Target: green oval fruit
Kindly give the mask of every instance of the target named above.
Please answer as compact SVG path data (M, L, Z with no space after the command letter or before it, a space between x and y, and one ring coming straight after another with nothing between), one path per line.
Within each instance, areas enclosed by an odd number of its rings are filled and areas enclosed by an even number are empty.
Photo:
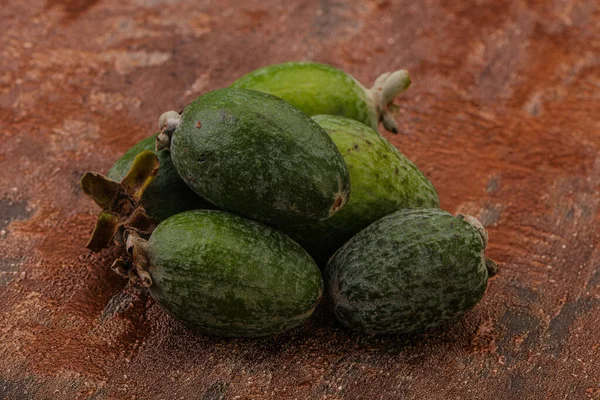
M260 92L242 89L221 89L205 94L197 99L184 110L178 126L172 135L170 151L176 169L185 182L198 194L221 208L261 221L276 224L291 224L308 223L326 219L342 207L348 199L350 187L347 167L341 155L327 133L307 115L279 98Z
M172 215L188 210L195 209L215 208L211 204L194 193L177 174L168 151L155 151L155 143L158 133L139 142L129 149L111 168L107 177L115 181L121 181L128 173L136 156L143 151L148 150L153 152L157 155L160 166L157 174L153 181L146 189L141 200L142 205L150 216L160 221L165 219Z
M260 336L278 333L298 325L310 316L320 299L322 292L322 279L318 268L308 254L296 243L280 232L258 223L226 212L202 210L194 210L175 215L162 222L153 232L144 249L147 263L145 269L151 276L150 293L157 302L176 318L205 333L223 336Z
M439 200L435 188L414 164L386 140L366 125L344 117L324 115L312 117L332 138L348 166L352 191L349 201L344 208L327 220L309 225L287 227L283 230L304 247L319 265L324 265L329 257L344 243L361 230L384 216L400 209L421 207L432 208L439 208Z
M256 90L280 97L309 115L324 114L339 115L354 119L370 126L376 130L380 121L384 123L385 128L397 134L398 128L392 115L394 98L411 84L407 71L401 70L391 73L386 73L377 78L374 87L369 90L364 87L355 79L343 71L328 65L311 62L289 62L268 66L251 72L235 81L230 87Z
M480 300L485 292L488 276L484 254L487 237L481 224L472 217L457 217L438 209L405 209L384 217L359 233L335 253L326 267L325 278L328 296L332 299L336 316L346 327L374 334L414 333L435 327L460 317Z

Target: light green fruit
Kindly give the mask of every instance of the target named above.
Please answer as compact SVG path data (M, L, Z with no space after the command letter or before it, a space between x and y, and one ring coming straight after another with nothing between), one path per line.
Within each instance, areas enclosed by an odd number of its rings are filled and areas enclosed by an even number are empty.
M331 137L342 155L350 173L351 195L345 207L328 219L314 224L281 228L304 247L320 266L324 266L330 256L348 240L362 229L384 216L400 209L420 207L439 208L439 200L435 189L431 183L416 166L385 139L369 127L357 121L342 117L327 115L320 115L312 117Z
M265 67L251 72L235 81L230 87L249 89L265 92L280 97L309 115L326 114L344 116L361 122L368 125L377 131L379 122L382 122L385 128L394 133L398 133L398 127L392 113L395 109L393 102L397 95L408 88L410 84L410 78L406 70L384 73L377 78L372 88L368 89L350 75L341 70L328 65L311 62L289 62Z

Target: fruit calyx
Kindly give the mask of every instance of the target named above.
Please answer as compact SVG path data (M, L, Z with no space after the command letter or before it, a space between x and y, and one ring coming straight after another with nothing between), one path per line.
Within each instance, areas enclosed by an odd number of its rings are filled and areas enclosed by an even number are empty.
M485 256L485 261L486 267L488 274L489 278L495 275L499 272L499 267L497 263L497 262L490 258L486 257Z
M392 72L387 72L381 75L376 79L372 88L367 90L370 96L378 121L382 123L385 129L396 134L400 131L393 114L399 109L394 103L395 98L409 87L411 83L410 77L407 71L402 69Z
M126 255L115 260L111 269L121 276L128 279L133 283L138 282L144 287L148 287L152 286L152 278L147 270L148 266L148 260L146 254L146 249L147 241L140 236L136 231L127 229L123 234L125 242Z
M156 139L156 151L165 150L170 151L170 146L171 138L174 132L180 124L181 118L180 112L172 111L168 111L159 116L158 126L161 131L160 132Z
M88 172L81 178L81 185L83 192L102 208L92 235L86 246L92 251L97 252L109 245L120 228L130 229L145 235L149 235L157 225L156 221L148 215L140 202L144 192L154 179L159 170L159 160L152 151L144 151L136 156L130 170L121 182L117 182L97 173Z

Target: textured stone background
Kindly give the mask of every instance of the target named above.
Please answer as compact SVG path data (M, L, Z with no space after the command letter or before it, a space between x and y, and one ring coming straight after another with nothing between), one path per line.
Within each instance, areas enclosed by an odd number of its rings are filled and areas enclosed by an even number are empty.
M0 1L0 354L0 397L10 399L319 399L600 399L600 4L594 0L568 1L344 1L50 0ZM80 193L78 182L84 170L105 171L131 145L154 131L158 115L164 110L179 109L205 91L227 85L242 74L263 65L290 60L316 60L344 68L367 85L382 72L402 67L410 70L414 85L396 101L402 109L397 118L405 135L385 135L426 173L438 188L444 209L476 215L490 228L489 255L501 262L502 274L492 279L484 300L456 325L411 338L372 338L343 332L323 309L306 324L280 337L257 340L220 340L192 333L173 320L142 293L130 289L108 269L115 252L92 255L83 249L99 209Z

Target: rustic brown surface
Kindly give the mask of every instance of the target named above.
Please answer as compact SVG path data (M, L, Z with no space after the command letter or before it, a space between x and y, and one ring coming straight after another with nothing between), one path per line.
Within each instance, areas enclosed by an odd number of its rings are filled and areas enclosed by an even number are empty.
M0 12L0 398L17 399L125 398L172 399L580 399L600 399L600 43L600 4L595 0L570 1L482 0L475 2L427 1L262 1L130 0L2 0ZM489 255L501 263L502 273L492 280L484 300L456 325L413 338L374 338L346 333L323 308L305 325L279 337L257 340L221 340L195 334L174 321L142 293L129 289L108 269L114 253L89 254L84 247L98 210L80 191L77 183L84 170L104 171L132 144L153 132L160 112L181 108L202 92L224 86L250 69L285 60L317 60L344 68L367 85L380 73L401 67L410 70L414 85L397 100L402 131L411 135L386 136L419 165L438 188L444 209L476 215L490 228Z

